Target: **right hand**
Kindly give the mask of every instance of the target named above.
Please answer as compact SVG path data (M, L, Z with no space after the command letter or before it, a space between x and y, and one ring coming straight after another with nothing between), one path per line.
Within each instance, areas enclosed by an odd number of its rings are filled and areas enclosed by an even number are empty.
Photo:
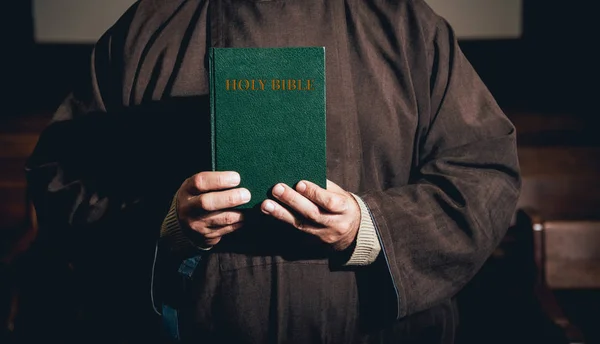
M201 172L185 180L178 191L177 198L178 205L177 210L180 225L199 234L200 242L195 242L200 246L206 248L214 246L220 241L222 236L230 233L240 228L243 223L243 215L241 211L230 209L236 206L247 203L251 196L249 190L242 188L234 188L240 184L240 175L236 172Z

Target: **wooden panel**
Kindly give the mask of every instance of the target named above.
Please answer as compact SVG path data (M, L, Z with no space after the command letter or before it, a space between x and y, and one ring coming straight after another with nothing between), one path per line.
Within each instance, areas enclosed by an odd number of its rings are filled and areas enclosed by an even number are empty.
M554 146L520 146L518 151L523 179L523 185L519 202L519 207L531 207L537 210L543 218L552 220L559 219L600 219L600 184L598 176L600 176L600 147ZM561 122L548 124L558 126Z
M585 289L600 288L600 221L549 221L545 223L546 279L549 286L554 289Z
M22 158L8 158L4 159L0 159L0 188L22 187L23 189L26 185L26 181L24 168L26 159Z
M558 131L580 132L586 129L585 121L581 118L567 113L556 113L554 114L546 113L524 112L507 110L506 113L509 117L517 129L517 133L524 136L533 135L544 132L560 132Z
M20 115L18 116L0 117L0 135L4 134L27 133L32 133L37 134L42 132L49 122L52 116L51 111L47 113Z
M595 123L595 117L578 116L571 113L543 113L517 112L509 111L507 114L515 126L517 131L518 143L520 147L531 146L539 147L558 146L580 147L591 146L600 147L600 135L597 135Z
M26 198L25 189L21 187L15 187L11 188L0 188L0 230L7 228L13 228L22 225L26 220Z
M548 261L546 267L546 279L548 286L552 289L600 289L600 260L595 261Z
M545 223L546 235L547 259L552 260L593 260L600 259L600 221L548 221Z
M39 135L48 123L51 116L47 113L40 114L4 117L0 118L0 237L8 241L12 231L18 230L28 223L26 203L26 182L24 169L25 163L37 143Z
M0 147L2 147L0 150L0 158L25 158L29 156L35 147L39 136L39 134L0 134Z
M519 161L521 166L521 172L524 177L572 175L577 176L596 176L600 175L600 147L567 147L563 146L549 147L539 147L523 146L518 148Z
M582 176L562 175L560 176L544 176L524 177L520 198L518 203L518 207L531 207L535 209L540 213L542 217L548 220L579 220L583 219L596 220L600 220L600 182L598 177L594 176Z

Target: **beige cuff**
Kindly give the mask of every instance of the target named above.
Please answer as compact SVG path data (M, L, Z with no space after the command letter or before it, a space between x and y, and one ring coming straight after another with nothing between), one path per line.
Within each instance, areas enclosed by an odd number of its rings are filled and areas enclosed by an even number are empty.
M377 258L381 250L379 239L370 213L368 208L362 199L356 195L352 194L360 207L361 215L361 219L356 241L356 246L349 260L343 265L348 266L363 266L372 264Z
M169 210L162 224L160 234L160 238L169 248L172 251L184 254L191 251L198 250L208 251L211 248L203 248L196 245L193 242L184 232L179 223L177 212L177 193L173 199Z

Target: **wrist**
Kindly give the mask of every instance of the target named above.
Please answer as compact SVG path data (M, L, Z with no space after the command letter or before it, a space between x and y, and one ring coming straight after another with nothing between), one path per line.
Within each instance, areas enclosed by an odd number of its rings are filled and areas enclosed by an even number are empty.
M205 239L187 225L179 216L179 202L178 191L173 198L171 207L161 227L161 241L166 245L170 246L171 250L180 252L186 255L190 255L198 251L209 251L213 246L203 245L199 245L199 243L204 243Z
M350 228L346 236L341 239L333 248L337 251L344 251L352 249L356 246L356 242L358 234L360 228L361 218L361 210L359 205L355 198L350 194L348 194L351 199L353 211L350 213L353 214L353 219L350 223L349 228Z

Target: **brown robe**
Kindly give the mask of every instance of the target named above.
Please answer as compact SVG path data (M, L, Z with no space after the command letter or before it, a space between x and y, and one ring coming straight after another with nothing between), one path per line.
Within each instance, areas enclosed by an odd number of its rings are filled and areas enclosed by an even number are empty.
M421 0L281 0L277 1L225 0L146 0L134 5L99 41L92 56L90 72L58 110L27 164L30 189L40 217L40 247L60 246L79 272L83 302L90 311L82 332L95 331L97 340L154 338L148 289L155 241L173 194L185 178L209 168L207 47L326 46L328 179L363 198L370 209L383 247L379 258L372 266L348 269L335 266L327 250L300 234L258 221L231 236L205 257L188 290L187 308L181 314L183 336L196 343L452 343L457 319L452 299L482 266L507 229L519 195L520 181L514 129L461 51L451 27ZM165 247L159 255L183 258Z

